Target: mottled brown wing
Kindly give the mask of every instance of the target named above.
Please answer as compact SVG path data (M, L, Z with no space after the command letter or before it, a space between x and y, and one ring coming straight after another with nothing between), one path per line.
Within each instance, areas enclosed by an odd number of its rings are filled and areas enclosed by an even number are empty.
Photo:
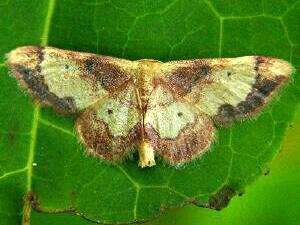
M137 143L140 138L141 124L141 118L135 88L129 83L123 90L106 97L101 100L94 105L89 107L86 111L81 114L76 123L76 128L82 143L86 144L86 150L88 154L108 160L119 160L124 158Z
M163 64L163 73L166 81L179 99L181 98L186 100L196 107L202 112L210 117L219 124L225 124L234 120L244 118L252 115L261 110L263 106L267 103L280 87L288 81L292 71L292 66L287 62L283 60L268 57L254 56L244 56L246 57L213 59L207 59L180 61L171 62Z
M188 102L183 99L180 100L174 96L173 92L168 88L167 84L163 83L161 85L157 85L150 96L147 104L147 108L144 120L145 128L145 141L154 149L155 153L162 157L172 165L178 165L192 160L207 151L214 137L214 128L213 124L209 118Z
M7 56L7 64L12 74L27 91L45 105L51 105L57 111L64 113L76 113L84 109L98 101L98 100L119 89L131 80L130 71L126 69L130 61L87 53L76 52L57 49L50 47L41 47L28 46L18 48L10 52Z

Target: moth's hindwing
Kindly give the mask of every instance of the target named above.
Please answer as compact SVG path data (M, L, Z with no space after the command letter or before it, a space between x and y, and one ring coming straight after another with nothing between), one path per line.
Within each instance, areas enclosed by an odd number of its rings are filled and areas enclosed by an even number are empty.
M176 99L172 92L167 88L166 85L156 87L149 98L145 119L145 138L146 140L158 155L162 156L165 160L174 165L182 164L182 163L190 161L207 151L214 137L214 127L212 121L204 114L188 102L183 99L182 100Z
M136 144L140 138L141 125L140 118L135 90L132 85L128 85L124 90L104 98L94 105L88 108L85 112L81 114L76 123L77 131L81 140L87 146L87 153L108 160L118 160L123 159Z

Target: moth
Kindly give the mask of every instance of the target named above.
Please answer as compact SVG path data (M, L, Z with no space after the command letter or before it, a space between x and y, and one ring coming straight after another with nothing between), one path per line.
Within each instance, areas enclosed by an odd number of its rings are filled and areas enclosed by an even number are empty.
M138 148L139 158L139 166L144 167L155 165L155 155L160 156L172 165L180 165L199 157L208 151L216 133L215 125L220 126L228 126L234 122L257 114L273 98L281 86L287 83L292 72L292 66L286 61L269 57L259 56L247 56L235 58L218 58L172 61L164 63L160 61L149 59L144 59L135 61L87 53L63 50L51 47L26 46L17 48L9 53L7 57L7 64L11 72L12 76L16 78L19 84L44 106L52 106L58 113L78 115L75 126L80 140L84 144L87 154L109 161L122 160L134 149Z

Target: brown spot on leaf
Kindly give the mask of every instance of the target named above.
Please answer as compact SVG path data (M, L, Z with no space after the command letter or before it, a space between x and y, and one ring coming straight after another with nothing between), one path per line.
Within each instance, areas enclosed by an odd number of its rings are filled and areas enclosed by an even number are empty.
M218 192L209 199L207 207L210 208L218 210L220 210L226 207L233 196L235 196L236 192L233 188L228 185L224 185Z
M266 176L270 174L271 169L269 168L265 168L263 172L264 176Z
M9 145L13 145L15 143L16 135L15 131L13 129L9 129L7 134L8 136L8 141Z
M75 191L71 191L70 193L70 197L74 198L75 196L76 198L76 192Z

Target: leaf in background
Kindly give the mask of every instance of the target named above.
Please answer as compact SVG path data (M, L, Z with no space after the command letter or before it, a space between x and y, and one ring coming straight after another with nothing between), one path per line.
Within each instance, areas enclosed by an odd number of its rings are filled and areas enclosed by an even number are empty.
M10 78L4 65L4 54L18 46L29 45L48 45L66 49L85 51L131 59L150 58L166 61L172 59L186 59L212 57L233 57L245 55L267 55L288 60L298 69L300 62L300 2L296 0L285 1L257 0L189 0L135 0L86 1L72 0L59 1L51 0L26 0L22 1L2 0L0 4L0 85L0 213L0 221L4 224L20 224L22 220L23 197L29 190L37 194L39 204L46 210L62 209L73 207L87 218L97 221L124 222L150 219L169 207L177 207L191 202L197 205L223 208L234 194L243 192L246 186L264 172L266 165L278 151L288 125L292 120L299 101L299 74L295 74L293 81L271 105L256 119L242 122L229 129L218 128L218 138L211 150L202 159L191 163L183 168L177 169L159 163L156 167L144 169L137 168L136 158L117 166L107 165L85 155L73 132L74 119L57 115L50 109L39 109L32 102L17 86L16 81ZM62 215L45 215L31 211L31 224L89 224L78 216Z

